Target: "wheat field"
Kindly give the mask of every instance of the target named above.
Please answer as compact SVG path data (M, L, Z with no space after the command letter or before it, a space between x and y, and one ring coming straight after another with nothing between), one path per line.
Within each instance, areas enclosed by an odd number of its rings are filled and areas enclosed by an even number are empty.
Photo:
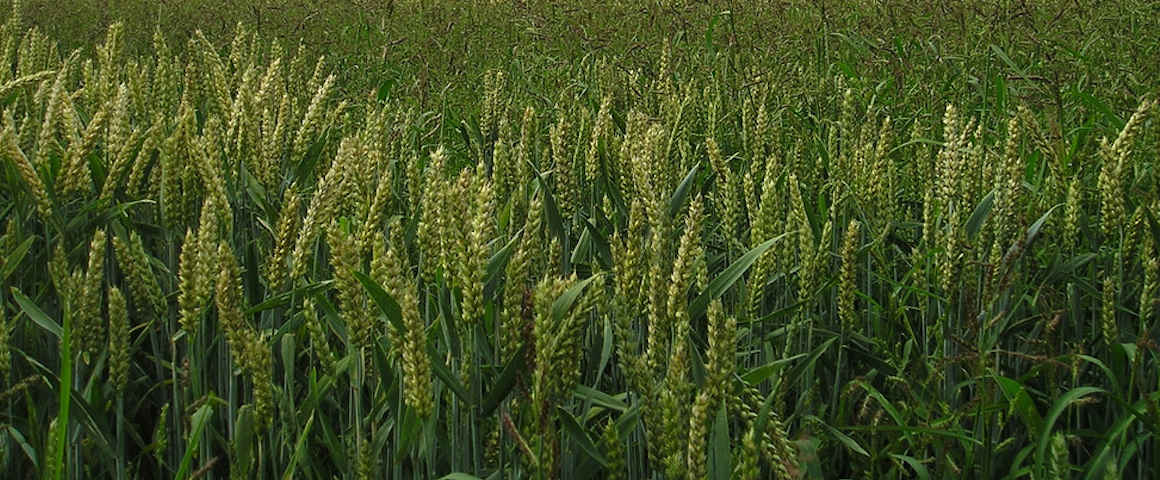
M450 479L1149 478L1160 474L1160 361L1157 348L1160 248L1160 9L1145 1L1080 7L1081 2L968 2L913 9L893 2L677 2L467 3L454 7L392 2L378 33L444 28L446 44L412 47L412 36L366 52L335 55L243 20L227 31L189 28L188 34L111 18L93 41L45 28L43 8L10 4L0 34L0 465L5 478L443 478ZM462 32L470 16L515 19L495 33L496 57ZM783 15L796 38L763 37L773 15ZM419 61L408 48L430 48Z

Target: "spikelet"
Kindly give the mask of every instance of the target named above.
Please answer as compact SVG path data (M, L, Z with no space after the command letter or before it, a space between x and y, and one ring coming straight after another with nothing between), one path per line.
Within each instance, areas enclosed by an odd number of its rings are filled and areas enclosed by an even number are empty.
M193 120L193 109L183 101L175 130L162 142L159 157L159 165L161 169L160 195L162 219L165 225L171 228L177 227L185 221L184 208L189 199L183 189L183 181L186 169L186 164L180 156L184 154L184 147L188 126Z
M715 138L709 136L706 140L706 146L710 163L717 177L716 184L716 199L718 211L725 237L727 242L734 242L738 238L739 226L740 204L743 200L734 174L731 170ZM726 246L732 248L732 244Z
M180 69L176 64L176 60L173 56L158 25L154 30L153 45L156 61L153 73L152 92L153 102L149 102L156 108L154 113L169 112L177 107L179 99L179 79Z
M1050 445L1050 455L1048 467L1048 474L1046 478L1053 478L1060 479L1071 478L1071 467L1069 461L1069 452L1064 432L1057 432L1052 437Z
M374 473L376 468L376 454L372 451L367 435L363 434L361 439L357 443L356 453L355 457L357 462L355 477L358 480L369 480L376 478Z
M706 447L711 411L714 405L714 400L710 391L702 390L698 394L692 407L689 419L689 435L687 461L688 479L702 479L707 477L707 452Z
M624 448L620 439L618 430L615 422L609 421L603 430L600 440L600 447L607 460L606 474L605 478L609 480L624 480L625 476L626 468Z
M114 251L118 265L125 278L132 296L136 312L141 315L146 316L163 312L165 308L160 284L152 272L149 265L149 259L140 236L135 232L130 232L128 243L118 236L113 237Z
M663 369L660 363L666 360L665 352L669 349L670 331L672 319L665 307L668 301L666 283L669 279L669 271L670 261L663 255L667 250L667 233L669 229L667 216L657 215L659 223L653 225L648 245L650 257L641 296L645 297L648 317L647 334L647 344L644 354L644 362L648 372L659 374Z
M706 388L721 389L714 392L718 399L724 393L725 384L729 375L734 369L734 354L737 338L737 326L735 317L724 312L721 304L717 301L715 306L712 302L707 311L709 321L708 328L709 349L707 353L707 368Z
M327 230L327 242L330 248L330 261L333 268L340 310L342 317L348 328L350 342L357 348L369 347L376 336L375 325L365 305L363 288L353 274L362 270L362 254L358 247L356 238L340 222L334 221Z
M244 312L241 272L232 248L224 241L219 244L215 257L219 259L221 268L216 280L216 290L215 299L218 312L218 321L224 333L233 359L250 378L253 390L255 418L259 429L268 426L272 420L273 397L272 374L272 358L262 335L247 323Z
M321 122L325 113L325 103L330 95L330 91L335 77L330 74L315 93L305 113L302 121L293 139L291 148L290 165L297 165L307 151L316 134L323 128ZM319 59L319 66L322 66L322 59Z
M839 313L843 329L848 332L853 332L857 330L858 326L855 314L855 295L857 270L856 265L856 255L858 244L860 224L856 219L852 219L847 228L841 251L841 257L842 261L839 286L839 297L838 301Z
M1125 168L1131 168L1127 163L1132 153L1135 141L1143 129L1144 123L1149 116L1151 110L1156 104L1156 100L1143 100L1114 141L1110 145L1105 138L1100 142L1099 153L1103 163L1099 178L1099 188L1101 196L1101 225L1106 241L1119 242L1126 219L1126 207L1124 195L1124 182Z
M1117 320L1117 300L1119 288L1119 282L1114 275L1107 274L1104 278L1102 294L1100 326L1102 338L1107 346L1111 347L1118 339L1119 334Z
M362 249L369 249L377 232L381 237L381 229L393 191L392 186L392 177L389 168L384 168L378 176L378 182L364 222L359 232L359 242ZM374 177L373 173L367 172L368 177ZM377 150L373 147L369 151Z
M154 457L158 462L162 461L164 456L167 451L169 437L168 422L168 418L170 405L167 401L161 408L152 433L153 444L157 447L154 451Z
M502 115L498 121L498 134L493 146L492 155L492 179L497 188L497 192L500 197L506 197L515 187L519 180L516 172L515 157L511 143L513 134L507 115Z
M6 97L17 90L30 85L39 84L48 78L56 76L58 72L55 70L44 70L38 72L25 75L7 81L0 86L0 97Z
M734 468L733 477L742 480L757 480L760 476L760 469L759 465L760 455L760 451L757 440L757 432L749 428L746 432L742 440L741 449L737 464Z
M446 261L446 244L448 240L445 234L446 224L444 202L446 192L453 187L444 177L443 170L446 156L443 149L439 148L431 154L429 162L423 174L422 186L418 187L413 182L412 187L416 187L412 192L421 194L420 204L421 212L416 234L422 255L421 271L425 279L430 280L434 278L435 272L441 269L447 274Z
M261 143L262 169L260 176L268 186L274 186L281 171L281 159L286 147L287 129L290 123L289 117L291 113L291 107L289 94L283 91L276 109L270 107L263 109L263 118Z
M537 144L535 134L538 128L534 108L529 106L525 109L521 123L520 141L517 145L515 159L515 169L517 181L523 181L530 176L530 169L540 170L536 163L538 159Z
M760 198L752 216L750 231L750 249L769 240L779 233L779 225L784 223L783 202L777 191L777 175L769 169L770 165L773 161L771 157L766 163L766 169ZM757 318L761 312L761 308L766 292L766 282L776 267L777 255L770 254L760 256L754 265L752 274L749 280L751 286L750 297L750 312L751 318Z
M224 241L218 245L217 254L220 261L220 269L215 280L215 301L218 311L218 322L235 357L243 357L248 344L248 337L251 333L244 316L242 309L241 273L232 249ZM243 359L238 361L239 365L245 367Z
M592 307L592 299L596 296L589 293L576 300L562 318L555 318L554 303L568 288L577 282L575 276L568 279L558 278L546 278L537 285L534 295L536 317L534 326L535 364L532 399L537 410L537 422L547 422L548 408L573 386L578 377L578 364L581 332L585 317ZM586 291L598 289L600 285L589 285Z
M569 217L575 212L582 201L579 192L579 185L573 167L572 158L569 154L566 136L569 126L564 115L561 114L557 122L550 129L550 150L553 168L553 176L557 186L556 198L560 208L565 216Z
M792 469L796 469L796 455L784 425L776 408L769 408L767 412L765 430L756 432L758 445L762 454L774 471L773 478L786 479L794 478L788 473ZM751 428L756 429L757 425L753 424L756 420L763 401L759 391L753 386L742 387L740 383L736 383L732 393L730 406L735 406L744 420L751 423Z
M339 200L346 167L353 153L353 143L346 139L340 145L338 155L318 184L301 225L290 262L291 274L291 279L297 279L306 273L307 265L307 257L312 253L315 241L319 235L322 228L335 218L340 210L340 204Z
M601 156L601 146L605 136L608 135L611 127L611 104L612 100L611 96L605 95L602 100L600 108L597 114L591 134L591 139L586 158L585 165L585 178L589 184L594 184L599 177Z
M143 135L144 139L132 163L132 167L125 188L130 195L145 196L149 195L148 190L152 184L145 181L155 182L159 179L154 176L146 178L146 171L152 166L153 158L153 153L157 150L158 144L163 138L161 134L163 123L160 117L155 119L153 124Z
M109 328L109 375L111 384L118 393L123 394L128 382L128 374L130 358L130 327L125 298L119 289L114 286L110 286L108 304Z
M66 113L70 105L68 92L64 84L69 73L68 60L58 71L51 88L47 94L44 118L39 130L33 160L34 165L45 166L50 155L58 154L61 147L58 138L58 133L62 126L60 117Z
M509 358L524 341L525 325L525 299L532 286L536 266L534 262L535 250L541 246L540 233L542 226L542 196L534 193L529 201L528 212L514 250L505 268L505 281L503 295L503 313L499 343L503 358Z
M995 211L994 222L996 239L1004 246L1011 242L1016 232L1021 229L1022 221L1019 209L1022 205L1022 197L1021 193L1025 167L1023 159L1019 151L1020 143L1024 136L1024 127L1020 122L1020 116L1012 116L1008 123L1007 132L1007 141L1001 167L995 179Z
M244 354L248 357L244 363L250 372L254 403L254 412L258 431L269 428L273 421L274 394L273 389L273 358L264 335L251 330Z
M1143 265L1144 273L1140 297L1139 316L1141 323L1141 331L1148 331L1153 324L1152 319L1160 290L1160 258L1158 258L1154 241L1150 240L1144 242L1139 251L1140 260Z
M384 253L387 265L386 271L389 276L397 280L393 286L391 293L398 301L406 330L403 334L402 353L406 402L422 418L428 417L433 410L432 382L430 360L427 353L427 340L426 326L420 311L415 279L409 272L405 259L403 231L401 224L391 230L391 248Z
M61 434L62 423L58 421L58 417L54 416L49 424L45 438L44 454L46 459L55 459L62 455L60 451L61 444L56 440ZM67 475L57 470L61 465L54 461L46 461L42 473L44 478L61 478Z
M553 318L552 304L568 287L574 279L550 278L543 279L536 287L534 292L535 320L533 332L535 367L533 372L531 393L532 419L538 434L543 438L553 438L550 410L566 386L561 360L566 359L568 355L576 353L564 348L562 344L574 340L566 337L573 334L566 321L570 316L560 319ZM540 467L550 471L555 467L554 441L545 448L542 448L538 460Z
M481 103L481 110L479 124L481 136L486 143L492 140L491 136L495 131L498 119L505 116L502 110L502 103L500 99L500 93L502 89L504 81L504 72L496 70L490 70L484 74L483 83L483 99Z
M71 274L69 268L69 263L64 250L63 242L58 242L53 250L53 254L47 266L52 283L56 294L61 300L62 304L71 304L75 296L81 293L82 287L73 283Z
M189 334L196 333L197 322L201 309L210 293L211 280L201 276L199 265L200 250L196 238L191 230L187 230L182 246L179 258L178 276L179 290L178 301L179 321L183 330Z
M312 348L316 359L327 372L333 372L335 363L337 360L331 348L326 328L319 317L313 299L306 298L302 307L302 312Z
M686 219L685 228L679 244L676 257L673 261L672 273L668 283L668 291L665 312L676 322L684 323L687 318L687 297L693 274L693 266L701 257L701 240L702 232L703 204L702 198L698 196L691 203Z
M28 189L33 198L36 209L41 218L46 220L51 218L53 210L48 191L34 166L21 149L14 129L12 125L12 120L9 112L5 117L5 124L0 135L4 144L4 154L12 164Z
M661 407L663 414L663 430L660 437L661 449L670 453L666 460L666 473L671 478L685 477L686 465L686 448L685 421L689 413L688 399L691 395L693 387L687 376L689 363L688 342L693 319L688 317L687 304L688 290L694 276L696 267L702 260L701 246L703 202L699 195L689 207L684 233L681 238L668 285L668 293L665 311L674 324L671 353L664 378L665 385L660 393ZM661 335L669 335L668 331L657 331Z
M73 324L75 329L73 338L75 342L74 351L79 352L87 356L96 355L105 344L105 337L106 331L101 312L103 292L104 269L106 246L106 233L102 230L97 230L92 237L89 253L88 266L84 278L83 293L75 313Z
M283 195L283 205L279 216L274 244L269 257L263 265L268 287L271 291L277 292L286 287L287 273L287 258L291 255L296 234L301 220L299 213L301 206L295 185L291 185Z
M1079 233L1080 215L1083 205L1083 192L1080 176L1076 175L1072 180L1068 188L1064 210L1064 221L1062 237L1062 247L1067 251L1073 251L1079 247Z
M469 230L458 261L458 282L463 291L461 303L462 320L469 325L479 321L484 313L483 290L487 275L486 267L489 256L488 245L494 233L494 207L495 201L492 184L482 177L475 191Z

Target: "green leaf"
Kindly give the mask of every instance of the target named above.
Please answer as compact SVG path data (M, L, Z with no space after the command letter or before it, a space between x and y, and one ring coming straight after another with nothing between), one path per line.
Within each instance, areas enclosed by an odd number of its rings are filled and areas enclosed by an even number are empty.
M482 480L481 478L466 473L462 473L456 472L443 476L438 480Z
M566 244L567 239L564 231L563 220L556 202L552 193L538 171L533 170L538 180L540 193L542 194L544 212L543 213L550 231L559 238L562 244Z
M930 476L929 472L923 463L913 457L899 454L891 454L891 457L902 461L909 465L914 470L917 477L921 480L929 480Z
M600 276L594 275L586 279L578 282L571 286L554 301L551 312L553 320L558 322L563 319L583 291L585 287Z
M586 232L591 236L591 242L601 266L607 269L611 267L611 251L609 241L595 226L588 218L581 219L586 228Z
M709 478L716 480L730 480L732 471L728 418L723 404L717 411L710 435L709 456Z
M706 289L694 302L689 309L690 317L697 318L704 314L710 302L718 298L734 284L760 256L768 250L778 241L786 237L791 231L765 241L752 249L739 258L709 283Z
M10 425L9 425L5 427L8 433L19 446L35 469L39 469L39 460L36 451L28 442L22 433L15 427Z
M1061 205L1055 205L1041 216L1041 217L1028 228L1024 241L1024 249L1029 248L1036 238L1050 216Z
M434 374L463 402L469 405L474 403L469 393L454 375L439 361L438 361L434 352L428 352L432 359L431 364Z
M21 244L10 250L6 258L0 263L3 267L0 271L0 284L4 284L8 278L19 267L34 241L36 237L30 236L24 240Z
M486 267L486 278L484 292L484 298L491 298L494 294L504 276L504 269L508 262L514 250L514 246L517 242L520 236L513 236L503 248L498 251L490 258Z
M232 444L235 454L235 458L231 459L231 463L236 465L240 468L245 469L250 465L252 458L254 434L255 435L253 407L250 405L243 405L238 411L234 425Z
M1016 65L1014 62L999 46L992 44L990 47L993 53L998 57L1009 67L1015 72L1020 75L1025 75L1025 70Z
M774 399L777 393L776 388L768 394L763 403L753 424L753 430L757 432L765 432L769 416L769 412L771 411Z
M280 307L288 304L295 298L301 296L311 296L316 293L325 291L331 288L335 280L327 280L313 283L284 292L267 298L263 301L244 310L247 316L255 313Z
M752 369L740 376L748 385L755 385L765 380L782 369L787 364L799 359L808 356L805 352L783 359L778 359L764 365Z
M616 422L616 427L617 433L620 438L627 438L637 427L641 414L641 407L640 403L636 403L632 408L620 415Z
M54 321L16 287L11 287L12 296L24 312L33 322L59 339L62 339L63 333L61 326Z
M1035 406L1033 401L1024 386L1016 380L1001 376L996 376L995 379L1003 391L1004 395L1014 411L1020 418L1029 432L1037 432L1041 430L1043 420Z
M296 468L298 463L309 454L306 447L306 441L309 437L309 433L313 425L316 414L312 412L306 423L295 444L294 453L291 458L289 464L285 470L283 476L283 480L290 480L295 478Z
M827 424L820 419L814 416L808 416L805 418L813 420L817 424L821 426L829 432L835 438L841 443L854 452L870 458L870 454L853 439L835 428Z
M395 300L373 279L364 273L357 271L353 274L367 291L375 302L381 312L401 335L406 330L401 317L401 309Z
M212 404L207 402L200 407L192 416L192 430L191 434L188 438L188 443L178 471L174 478L177 480L183 480L189 478L189 474L194 453L198 448L201 437L207 423L212 416L213 412Z
M590 252L592 243L590 230L585 227L570 256L570 263L574 265L587 263L585 261L586 254Z
M877 389L865 381L859 381L855 382L864 389L868 395L876 400L881 408L892 418L896 425L903 426L905 423L902 416L891 402Z
M1055 422L1065 409L1076 402L1089 395L1099 393L1105 393L1104 389L1088 386L1082 386L1073 389L1067 392L1056 400L1052 407L1045 418L1043 425L1040 431L1038 444L1036 454L1036 463L1043 466L1045 459L1045 453L1051 441L1051 435L1053 428Z
M982 199L973 212L966 225L967 234L969 238L974 239L977 235L986 219L988 218L993 207L995 196L995 191L993 190Z
M589 401L593 404L623 412L629 408L628 404L608 394L584 385L578 385L573 392L574 396L583 400Z
M489 416L509 394L516 383L519 373L524 370L525 365L525 361L529 347L526 343L517 351L504 368L499 377L492 386L481 405L481 412L483 417Z
M610 318L606 315L603 319L603 324L601 353L597 373L597 385L611 358L614 337Z
M691 168L670 198L667 207L666 213L671 218L675 218L686 201L697 174L699 170L700 164L698 163Z
M557 411L565 432L569 435L578 447L604 467L608 467L608 461L592 441L590 436L584 430L574 416L562 407L557 407Z

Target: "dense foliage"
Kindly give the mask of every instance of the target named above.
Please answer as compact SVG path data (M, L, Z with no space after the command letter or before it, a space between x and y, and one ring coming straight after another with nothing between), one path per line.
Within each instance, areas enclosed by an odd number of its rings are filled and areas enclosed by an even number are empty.
M182 7L137 10L138 3L77 1L71 13L47 2L10 5L0 35L0 466L12 478L661 478L1147 478L1160 474L1160 361L1155 340L1160 296L1160 63L1160 8L1153 2L839 2L450 2L358 4L252 0L219 11ZM218 17L235 10L242 23L223 25Z

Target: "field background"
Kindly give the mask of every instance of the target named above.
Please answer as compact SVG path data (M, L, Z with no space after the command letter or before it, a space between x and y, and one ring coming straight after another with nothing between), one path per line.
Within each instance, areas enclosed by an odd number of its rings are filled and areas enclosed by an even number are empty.
M1160 1L566 1L24 1L0 6L0 469L10 478L1149 478L1160 474L1160 366L1156 341L1160 284Z

